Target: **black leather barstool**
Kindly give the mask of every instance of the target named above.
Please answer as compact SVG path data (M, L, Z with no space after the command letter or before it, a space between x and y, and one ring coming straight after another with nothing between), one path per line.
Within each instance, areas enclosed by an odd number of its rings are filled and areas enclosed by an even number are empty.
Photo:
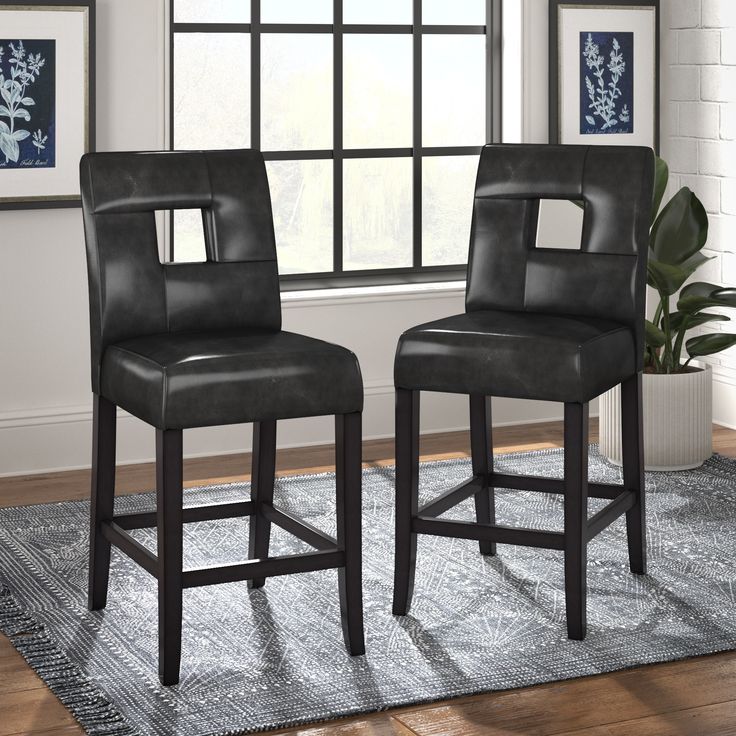
M396 556L393 613L407 614L413 589L417 533L478 540L482 554L494 554L496 542L564 550L568 637L583 640L586 632L586 543L625 512L630 566L633 573L645 574L646 558L641 398L647 247L652 204L654 157L648 148L593 146L488 145L482 151L475 191L465 313L412 328L401 336L395 361L396 409ZM492 471L490 395L564 402L564 480L508 475ZM418 504L419 391L470 394L472 478L419 509ZM587 482L588 402L618 383L622 384L623 486ZM495 523L494 487L564 494L564 532L509 528ZM581 250L535 248L539 199L583 200L585 208ZM436 517L474 494L477 523L443 520ZM588 518L587 497L611 499L603 510Z
M269 576L337 568L343 632L348 650L353 655L364 653L361 578L361 444L362 380L356 356L342 347L281 330L280 295L269 188L263 158L256 150L208 152L112 153L86 155L81 161L81 185L88 260L94 424L89 584L89 609L100 609L106 605L111 542L157 578L159 595L159 676L166 686L179 681L183 588L244 580L259 588ZM337 540L273 505L277 419L335 414L336 424ZM182 429L246 422L254 423L251 500L182 510ZM157 512L114 516L116 405L156 428ZM249 561L215 568L182 570L182 523L250 515ZM155 210L201 209L208 257L205 263L160 263L157 244ZM272 521L317 549L313 552L274 558L267 557ZM158 556L137 542L127 530L157 526Z

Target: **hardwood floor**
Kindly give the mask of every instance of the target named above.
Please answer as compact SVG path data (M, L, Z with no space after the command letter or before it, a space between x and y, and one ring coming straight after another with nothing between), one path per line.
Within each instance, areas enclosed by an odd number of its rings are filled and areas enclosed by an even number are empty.
M304 736L552 736L703 736L736 734L736 651L677 662L658 664L615 673L466 698L417 707L412 706L326 724L272 732ZM78 724L5 639L0 635L0 736L70 736L82 734ZM89 491L89 471L59 473L0 479L0 507L86 498ZM249 478L250 455L243 454L185 461L185 483L186 487ZM562 446L562 428L560 422L495 429L493 450L501 452ZM316 472L333 469L332 446L280 451L276 471L282 475ZM421 443L422 460L468 456L469 439L466 432L424 436ZM116 478L119 494L151 490L155 482L152 464L120 467ZM364 443L365 466L393 464L393 443L385 439ZM714 426L714 450L736 458L736 432ZM591 421L591 441L597 440L597 423Z

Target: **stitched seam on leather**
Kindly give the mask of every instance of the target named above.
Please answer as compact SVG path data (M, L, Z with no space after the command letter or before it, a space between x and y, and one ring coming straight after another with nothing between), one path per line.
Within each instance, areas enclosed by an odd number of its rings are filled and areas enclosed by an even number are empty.
M274 263L277 259L270 258L272 259L259 259L237 260L225 260L217 261L215 265L224 264L249 263L247 264L260 263ZM210 262L187 264L185 265L210 265Z
M95 193L94 191L93 180L92 165L88 163L87 167L87 171L89 184L89 194L91 199L92 207L92 214L96 213Z
M166 372L167 366L166 366L149 357L119 345L112 345L109 349L115 349L142 360L161 369ZM321 348L310 351L311 355L332 356L334 351L327 348ZM271 351L258 351L262 354L275 354L284 355L283 349L275 349ZM301 354L300 350L294 348L293 354ZM355 353L346 348L342 348L352 355ZM340 348L342 346L332 346ZM291 334L298 334L296 333L288 333Z
M170 331L170 322L168 298L168 270L165 264L159 264L161 265L163 280L163 287L165 318L166 329L167 333Z
M587 341L584 345L580 345L577 353L576 360L578 364L578 370L581 380L581 385L585 386L584 376L586 363L583 362L583 349L600 339L625 332L632 336L634 340L634 348L636 352L636 339L632 329L624 327L596 336ZM636 363L636 357L634 357L635 365Z
M119 350L156 367L160 369L162 373L162 396L161 417L163 421L165 419L167 383L168 376L167 375L166 367L160 364L151 358L115 344L114 349Z
M214 262L220 262L219 241L216 231L216 222L214 216L212 216L210 230L213 240L211 244ZM210 166L209 156L204 152L201 153L205 161L209 185L210 201L210 205L209 209L212 210L215 201ZM207 236L206 229L205 231L205 239Z
M135 357L153 365L159 368L163 371L165 371L165 366L159 363L153 359L149 357L133 351L119 345L112 345L111 348L128 354Z
M644 352L639 349L639 337L641 336L642 347L645 342L644 333L645 329L646 295L646 286L643 286L636 292L637 282L642 280L639 273L642 269L641 262L643 259L639 247L639 243L635 241L635 254L637 261L635 275L635 289L633 330L634 334L635 358L635 368L638 368L643 359L639 354ZM638 228L639 219L645 215L641 210L640 204L642 195L644 192L643 183L645 179L643 176L640 181L640 191L636 201L635 210L635 239ZM648 257L645 250L644 258ZM643 304L641 304L642 300L643 294Z
M587 248L583 247L586 245L582 240L582 234L585 233L585 218L587 214L587 202L585 196L585 175L587 168L587 160L592 146L588 146L585 152L581 174L580 187L581 195L583 202L583 222L581 230L581 235L580 252L588 252Z
M166 416L167 394L168 377L166 368L164 366L162 373L163 373L162 382L162 399L161 414L162 424L166 425Z
M90 215L92 219L94 231L94 258L95 262L93 266L97 272L98 310L98 323L99 333L97 336L98 350L97 363L95 367L96 371L98 388L101 388L101 367L103 355L102 345L103 325L103 293L101 264L99 252L99 240L97 230L97 219L94 191L92 167L88 160L87 167L87 174L89 190L92 205Z
M617 334L620 332L631 332L630 328L623 326L610 331L593 337L585 342L584 344L589 344L601 339ZM582 344L579 346L582 347Z
M522 298L522 311L527 311L526 299L527 293L527 286L529 274L529 257L531 248L526 248L524 280ZM524 224L524 240L528 247L531 226L530 223L530 212L528 212ZM534 208L534 204L528 204L533 212ZM539 223L537 210L537 228ZM527 203L529 203L533 200L527 200Z

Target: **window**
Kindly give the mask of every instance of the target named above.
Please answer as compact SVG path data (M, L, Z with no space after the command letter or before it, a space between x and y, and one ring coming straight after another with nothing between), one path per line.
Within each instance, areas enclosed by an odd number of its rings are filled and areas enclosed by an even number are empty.
M500 0L179 0L171 0L171 145L177 149L254 147L264 151L271 191L280 271L285 288L356 283L393 283L460 277L467 259L474 182L480 148L486 141L497 139L499 65L493 62L501 44L492 40L500 31ZM178 260L204 260L198 217L172 216L172 255Z

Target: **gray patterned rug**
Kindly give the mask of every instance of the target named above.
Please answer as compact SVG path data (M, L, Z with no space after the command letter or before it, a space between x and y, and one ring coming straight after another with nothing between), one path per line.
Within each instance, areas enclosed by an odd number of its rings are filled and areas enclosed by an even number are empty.
M393 468L377 468L364 472L364 585L367 656L350 659L342 644L334 570L270 579L264 589L249 592L244 583L185 590L182 677L179 687L162 688L157 680L156 593L154 580L120 553L113 554L108 608L93 614L85 609L88 504L77 502L0 510L0 576L6 584L0 599L0 627L91 734L220 734L248 732L487 691L512 688L736 648L736 462L715 456L697 471L647 475L650 571L643 579L629 574L623 520L618 521L589 546L589 633L585 642L570 642L565 635L562 553L502 545L496 558L481 558L474 542L420 536L415 599L410 617L391 616L393 536ZM246 557L247 521L211 521L187 526L185 565L215 564ZM316 474L279 481L276 502L333 533L333 477ZM496 507L501 523L552 529L562 529L561 497L500 490ZM561 476L563 455L559 449L501 456L495 461L499 471ZM468 460L424 463L420 477L424 499L470 475ZM242 499L248 487L239 484L187 491L187 504ZM591 447L590 478L618 483L620 471L600 458ZM153 507L151 494L118 499L119 512L141 511ZM276 530L272 552L281 554L306 549L300 542ZM473 518L470 500L448 513L449 518ZM155 545L155 533L136 532L147 545ZM591 513L603 502L591 500Z

